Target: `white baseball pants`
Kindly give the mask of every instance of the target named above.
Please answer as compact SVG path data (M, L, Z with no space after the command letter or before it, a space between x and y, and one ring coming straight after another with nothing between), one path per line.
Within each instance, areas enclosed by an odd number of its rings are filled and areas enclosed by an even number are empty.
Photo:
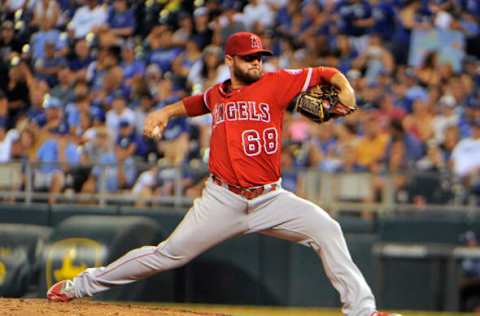
M248 200L215 183L209 178L201 198L195 200L193 206L176 229L167 239L156 246L148 246L132 250L106 267L90 268L73 279L76 297L90 296L96 293L107 290L114 285L127 284L147 277L159 272L182 266L204 251L221 242L234 236L257 232L301 243L312 247L320 257L328 277L340 295L344 314L350 316L370 316L376 309L374 297L362 274L352 260L339 224L322 209L316 205L280 188L262 195L254 199Z

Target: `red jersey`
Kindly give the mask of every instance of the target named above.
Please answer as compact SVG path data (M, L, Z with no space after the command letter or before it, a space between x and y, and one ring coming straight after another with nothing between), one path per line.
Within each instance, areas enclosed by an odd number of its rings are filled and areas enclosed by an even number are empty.
M212 116L212 129L210 145L209 166L210 172L228 184L240 186L245 188L276 182L280 177L281 146L283 121L283 113L293 98L303 91L317 84L329 82L330 78L338 71L333 68L320 67L290 70L284 70L264 74L258 81L234 90L230 89L230 81L215 85L207 90L203 94L182 99L189 116L194 116L210 112Z

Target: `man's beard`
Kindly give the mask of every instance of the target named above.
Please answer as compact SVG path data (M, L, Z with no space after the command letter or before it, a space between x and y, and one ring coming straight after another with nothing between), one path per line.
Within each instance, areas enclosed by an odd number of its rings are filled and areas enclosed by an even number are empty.
M262 71L259 71L259 74L257 75L250 74L247 70L247 72L243 72L240 68L236 67L234 67L234 74L236 78L237 79L243 83L248 84L254 83L260 79L262 75Z

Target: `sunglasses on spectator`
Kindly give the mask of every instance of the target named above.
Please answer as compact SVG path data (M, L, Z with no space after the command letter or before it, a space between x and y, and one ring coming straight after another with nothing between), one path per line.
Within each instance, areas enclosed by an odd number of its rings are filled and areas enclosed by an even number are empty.
M259 54L251 54L253 55L237 56L241 59L246 62L248 62L259 61L259 62L263 61L263 56Z

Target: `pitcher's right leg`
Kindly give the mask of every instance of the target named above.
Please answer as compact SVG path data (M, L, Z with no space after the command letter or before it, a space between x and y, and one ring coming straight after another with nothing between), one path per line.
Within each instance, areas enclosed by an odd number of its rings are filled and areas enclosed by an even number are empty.
M70 292L73 297L90 296L106 290L115 285L127 284L147 277L159 272L179 267L185 264L199 254L218 243L234 236L242 233L248 229L246 218L246 202L232 193L209 181L201 198L196 200L193 207L186 215L182 221L169 238L162 242L157 246L149 246L136 249L129 252L106 267L91 268L86 270L74 278Z

